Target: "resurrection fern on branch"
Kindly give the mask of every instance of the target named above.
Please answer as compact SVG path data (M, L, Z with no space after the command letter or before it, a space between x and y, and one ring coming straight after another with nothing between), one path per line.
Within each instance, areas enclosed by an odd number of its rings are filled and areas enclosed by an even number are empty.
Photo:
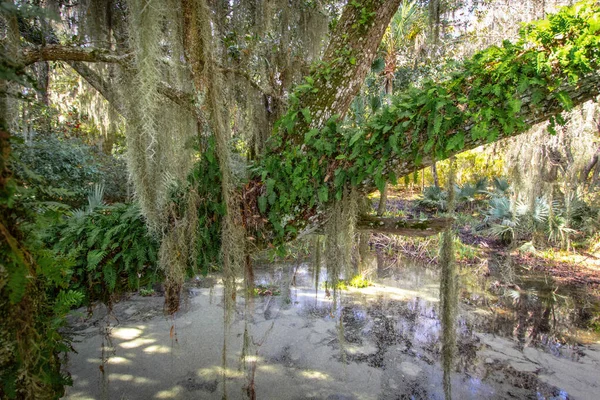
M262 214L268 218L273 230L266 240L280 242L292 237L307 226L307 221L328 207L334 199L340 200L346 186L370 189L376 187L381 190L387 181L395 182L398 175L405 175L430 162L490 142L526 131L537 119L536 115L548 116L572 107L571 92L562 89L567 82L575 88L578 81L598 74L600 51L600 10L595 1L584 1L550 16L545 20L527 25L522 29L517 43L504 42L501 47L494 46L478 53L464 63L461 70L444 82L427 81L419 88L412 88L392 99L392 105L382 107L362 129L344 126L334 114L323 127L302 130L315 116L297 100L306 91L319 91L314 84L328 68L320 63L305 80L290 96L290 110L277 124L278 132L268 141L269 152L254 169L254 183L266 189L258 200ZM597 86L581 88L584 93L597 93ZM548 103L547 99L553 99L553 109L536 108Z

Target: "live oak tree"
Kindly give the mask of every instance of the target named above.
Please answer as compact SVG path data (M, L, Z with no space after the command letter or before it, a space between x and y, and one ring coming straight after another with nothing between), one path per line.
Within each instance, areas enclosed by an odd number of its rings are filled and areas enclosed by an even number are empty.
M170 312L175 312L186 271L197 263L219 262L223 265L227 310L235 303L235 277L243 267L249 285L253 277L248 255L258 248L276 246L325 224L333 260L348 260L339 242L348 241L355 224L375 228L381 221L361 221L357 214L357 195L385 187L386 182L468 149L521 133L541 121L561 122L560 112L598 96L600 79L598 72L600 14L597 1L586 1L522 29L520 39L476 54L451 76L440 82L428 81L395 96L365 126L354 128L344 124L344 116L370 69L386 28L402 0L349 1L331 22L328 12L335 14L336 2L166 0L91 0L74 7L67 1L36 2L64 18L52 21L23 2L3 2L3 75L12 82L2 82L1 122L2 176L0 189L7 200L10 172L6 166L10 134L9 118L11 97L26 80L28 66L58 60L69 64L126 119L128 163L137 198L149 227L161 241L160 262L166 273L167 303ZM8 203L2 203L2 251L13 254L7 273L35 280L32 263L20 256L17 233L10 225ZM232 151L232 138L239 138L242 131L252 132L242 143L248 162ZM430 228L425 221L407 228L405 221L382 221L389 229ZM36 294L32 285L11 302L22 303ZM1 287L3 300L11 296L10 286ZM321 43L327 37L328 43L321 52ZM13 306L6 300L1 307Z

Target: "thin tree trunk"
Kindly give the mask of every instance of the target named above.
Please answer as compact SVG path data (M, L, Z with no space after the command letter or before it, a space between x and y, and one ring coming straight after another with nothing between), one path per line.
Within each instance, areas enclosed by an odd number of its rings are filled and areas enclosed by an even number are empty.
M434 160L431 166L433 178L434 183L435 187L438 187L439 189L439 181L436 164L438 163L435 161Z
M586 167L582 173L580 180L581 180L581 183L585 183L587 180L589 175L597 164L600 157L600 148L598 148L592 159L588 165Z
M381 216L386 212L387 208L388 185L388 183L387 182L384 186L383 191L380 191L380 196L377 213L378 216Z

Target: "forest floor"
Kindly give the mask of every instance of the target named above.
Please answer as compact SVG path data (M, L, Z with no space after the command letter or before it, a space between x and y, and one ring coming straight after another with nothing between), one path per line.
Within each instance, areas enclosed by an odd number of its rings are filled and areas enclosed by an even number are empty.
M600 250L591 252L580 246L573 248L569 251L554 247L548 247L536 249L530 242L507 244L494 237L481 228L484 224L484 215L477 210L458 210L458 216L456 225L460 242L473 250L468 256L458 258L458 263L473 265L500 256L510 256L514 264L530 271L552 276L557 283L576 288L585 287L594 291L600 296ZM423 215L433 217L436 213L418 206L416 200L419 192L413 191L392 191L388 192L387 211L390 215L398 215L410 218L418 218ZM405 255L411 257L416 257L428 263L437 263L437 256L435 252L425 251L419 239L403 241L400 247L397 240L388 241L386 235L376 235L375 242L378 247L384 247L391 246ZM374 210L376 210L379 200L378 196L372 199Z

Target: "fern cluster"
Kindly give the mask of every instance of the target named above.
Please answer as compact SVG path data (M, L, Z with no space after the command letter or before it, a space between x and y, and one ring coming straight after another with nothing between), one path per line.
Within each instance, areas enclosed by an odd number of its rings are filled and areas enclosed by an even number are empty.
M157 261L158 243L148 232L137 205L116 204L108 206L98 206L86 213L76 214L50 229L46 234L48 243L58 255L68 257L73 260L71 288L80 292L84 295L87 302L98 300L109 301L112 294L131 290L137 290L141 287L150 285L162 278L161 273L156 266Z

